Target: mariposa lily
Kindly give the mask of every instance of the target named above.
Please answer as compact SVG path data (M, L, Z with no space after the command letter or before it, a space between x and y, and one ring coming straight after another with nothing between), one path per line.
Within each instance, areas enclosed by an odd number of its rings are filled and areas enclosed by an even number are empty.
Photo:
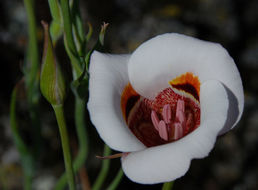
M104 54L96 51L92 54L90 67L89 94L88 110L92 121L103 141L113 149L124 153L121 159L123 169L128 178L138 183L149 184L171 181L184 175L189 168L191 160L195 158L202 158L208 155L215 143L217 136L223 134L233 128L239 120L243 112L244 100L242 82L237 68L233 60L225 49L219 44L205 41L175 33L170 33L157 36L147 41L138 47L132 54L120 55Z

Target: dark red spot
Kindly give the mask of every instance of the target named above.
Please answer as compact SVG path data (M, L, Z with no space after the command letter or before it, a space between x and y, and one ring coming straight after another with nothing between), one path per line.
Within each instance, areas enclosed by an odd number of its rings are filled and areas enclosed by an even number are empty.
M136 96L131 96L126 103L126 113L125 111L126 120L127 122L129 114L131 110L136 103L140 98L140 96L138 95Z
M198 102L199 100L199 96L197 91L194 86L190 85L192 84L185 83L187 84L172 84L172 87L177 88L175 89L186 91L184 92L190 93Z

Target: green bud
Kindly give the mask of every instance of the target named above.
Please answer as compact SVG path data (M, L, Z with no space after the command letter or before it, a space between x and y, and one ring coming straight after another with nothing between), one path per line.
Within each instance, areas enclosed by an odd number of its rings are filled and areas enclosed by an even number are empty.
M104 45L104 38L107 27L109 24L104 22L102 26L101 25L101 30L99 36L99 40L102 46Z
M42 24L44 28L44 50L42 59L42 63L40 81L40 88L43 95L49 102L52 105L58 105L63 104L65 97L66 92L65 85L65 81L60 69L60 68L57 62L53 48L53 47L49 33L49 29L48 24L43 21L42 20Z

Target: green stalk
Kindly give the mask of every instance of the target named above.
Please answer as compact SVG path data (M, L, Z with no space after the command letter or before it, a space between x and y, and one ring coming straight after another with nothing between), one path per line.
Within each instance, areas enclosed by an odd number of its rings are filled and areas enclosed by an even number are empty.
M73 71L73 78L76 79L80 76L83 71L82 70L82 61L81 61L75 45L73 34L72 16L68 0L61 0L60 2L63 20L64 36L64 43L66 51L70 59L72 65ZM77 97L76 96L75 104L76 102L75 109L75 123L78 137L79 141L79 151L73 165L74 171L77 172L83 165L84 164L88 154L88 140L86 131L85 116L85 109L86 101L82 100ZM67 182L66 181L66 176L64 173L58 181L55 187L56 190L64 189L65 186Z
M61 0L61 8L63 17L65 38L66 38L68 46L70 50L75 55L77 55L76 51L76 47L74 42L72 30L72 22L71 15L70 11L69 2L68 0Z
M77 48L77 51L81 58L82 57L83 57L85 53L86 44L85 37L85 32L83 26L81 17L79 7L79 0L73 0L71 6L71 15L73 23L73 35L75 44Z
M113 181L112 182L108 187L107 190L115 190L119 184L123 176L123 171L121 167Z
M85 118L85 109L86 101L78 98L76 98L75 101L75 121L76 129L79 141L79 151L76 158L75 159L73 165L74 171L76 174L81 167L82 167L85 162L88 155L89 148L88 143L88 138L86 129ZM59 190L64 189L67 183L65 174L64 173L58 181L55 187L55 190Z
M31 133L30 133L33 139L34 144L33 146L34 158L35 160L40 153L40 152L42 145L41 127L41 125L39 117L39 108L38 103L32 103L34 104L30 104L29 108L29 112L31 121Z
M174 181L170 181L172 182L167 182L163 184L162 189L163 190L172 190L173 188Z
M76 29L79 35L81 41L84 41L85 36L85 32L84 30L82 21L79 7L80 6L79 4L79 0L74 0L73 3L72 9L73 19L75 23Z
M101 189L101 187L108 173L109 168L110 164L110 160L108 159L103 161L101 170L92 188L92 190L97 190ZM111 150L106 144L104 147L104 156L107 156L111 154Z
M34 0L24 0L24 3L27 14L28 23L29 35L28 33L29 39L27 51L26 70L26 84L29 91L32 91L33 87L34 85L35 87L35 79L37 79L38 72L39 66L39 59L37 41L37 37L36 20L34 12ZM30 96L31 101L33 102L32 96Z
M56 117L59 128L59 130L61 138L63 152L65 165L67 177L68 182L70 190L75 190L75 181L73 169L72 165L71 154L69 146L69 141L67 131L64 114L63 105L61 104L59 105L53 105L53 107Z
M54 20L60 23L61 21L61 16L59 10L59 5L58 0L48 0L48 2L50 9L51 15L53 19Z
M29 112L32 126L32 130L34 145L34 150L37 156L37 154L40 149L41 143L41 130L39 118L38 104L39 100L39 74L38 76L39 68L39 59L37 39L37 32L36 19L34 10L34 0L24 0L24 3L27 15L28 23L28 44L27 51L25 68L24 72L25 78L25 82L27 94L27 98L29 106Z
M85 109L86 104L86 100L82 100L76 97L75 102L75 119L76 129L79 141L79 151L75 161L75 167L77 171L85 162L88 155L89 148L88 143L88 137L86 129L85 118L86 112L85 114L86 107Z
M33 175L35 170L34 167L34 160L32 156L24 142L19 134L17 121L16 114L16 102L17 86L12 90L10 109L10 121L11 129L14 141L14 142L19 153L21 158L21 163L24 175L24 188L25 190L29 190L32 189L31 185Z
M71 63L73 70L73 78L76 79L80 76L83 71L83 69L82 69L80 60L71 52L68 46L66 38L64 36L64 43L65 49L69 58L70 58Z
M27 175L25 175L25 182L24 189L28 190L33 188L31 186L32 182L32 177Z
M61 11L59 3L59 0L48 0L48 2L52 18L51 24L50 27L50 33L53 45L55 47L57 40L62 36L63 32L63 27L62 20Z
M76 78L78 78L82 72L82 64L77 51L74 40L73 36L72 27L72 22L70 10L69 1L67 0L61 0L60 3L61 3L61 7L63 19L64 31L64 41L65 47L72 64L73 68L73 69L75 72Z

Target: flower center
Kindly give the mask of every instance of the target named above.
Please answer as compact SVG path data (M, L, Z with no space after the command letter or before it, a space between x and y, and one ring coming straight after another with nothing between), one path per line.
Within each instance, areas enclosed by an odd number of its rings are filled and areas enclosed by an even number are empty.
M172 107L168 104L165 105L162 110L162 114L163 120L159 120L157 113L153 110L152 109L151 115L151 119L155 129L158 131L160 137L166 141L177 140L183 137L185 131L187 131L190 127L193 121L193 117L192 113L186 114L185 109L185 104L184 100L178 99L177 104L174 120L172 121L171 108Z
M172 81L170 81L171 87L165 89L158 94L153 101L140 96L132 87L129 83L123 91L121 102L121 107L126 122L129 128L136 137L147 147L155 146L172 142L178 140L191 132L200 125L200 114L199 93L199 89L194 86L192 81L187 80L183 80L183 84L179 82L178 77ZM182 75L185 79L189 73Z

